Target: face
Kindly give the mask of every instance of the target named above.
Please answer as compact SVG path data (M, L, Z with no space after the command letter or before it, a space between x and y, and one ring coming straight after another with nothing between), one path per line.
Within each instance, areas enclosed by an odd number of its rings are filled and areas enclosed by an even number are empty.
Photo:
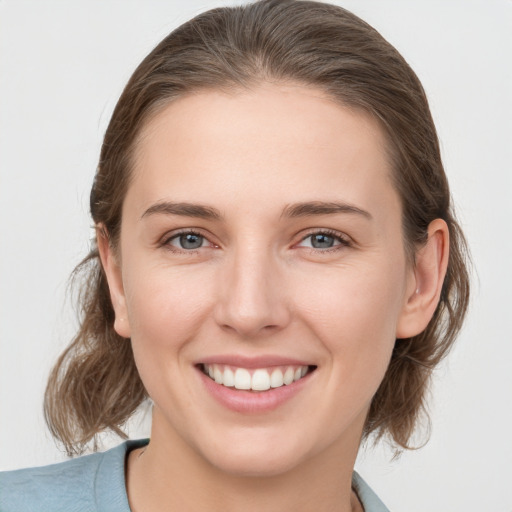
M116 319L116 331L131 338L137 367L154 405L152 442L172 442L217 468L231 473L258 475L288 471L302 463L357 448L370 402L384 376L414 283L414 274L407 264L402 236L400 200L392 185L384 137L378 125L371 118L338 105L315 89L290 85L264 85L239 93L202 92L175 100L148 123L139 139L133 180L125 199L117 262L108 272Z

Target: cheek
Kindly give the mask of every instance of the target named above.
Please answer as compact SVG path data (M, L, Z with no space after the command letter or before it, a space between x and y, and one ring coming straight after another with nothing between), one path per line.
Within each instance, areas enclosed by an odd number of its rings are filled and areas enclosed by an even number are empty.
M139 268L136 275L126 275L125 290L128 314L134 346L150 347L157 357L159 351L173 351L180 350L186 345L187 341L193 338L211 308L212 296L208 280L197 271L191 273L177 269L163 267L144 270Z
M334 371L342 373L344 380L351 377L360 379L371 370L375 374L383 377L395 342L396 326L402 307L404 292L404 266L384 262L380 265L374 264L364 268L337 268L321 279L300 279L300 290L295 290L295 296L301 298L302 304L299 308L304 313L304 320L329 352Z
M385 325L394 326L401 310L404 291L404 273L400 270L395 270L392 265L385 265L381 264L361 269L349 268L335 268L321 276L311 274L310 280L303 277L297 281L300 291L296 291L296 296L304 298L304 308L310 310L311 314L317 317L326 329L330 326L335 330L339 328L345 333L349 329L353 330L352 334L357 337L358 332L374 331L375 333L385 334L382 329Z
M167 410L180 410L191 405L189 399L192 394L189 381L180 377L190 370L190 359L187 355L192 343L209 314L212 293L200 272L188 273L182 270L163 267L138 269L136 275L126 275L125 291L134 357L139 374L149 395L156 404L160 404ZM181 389L178 395L169 391L173 389Z

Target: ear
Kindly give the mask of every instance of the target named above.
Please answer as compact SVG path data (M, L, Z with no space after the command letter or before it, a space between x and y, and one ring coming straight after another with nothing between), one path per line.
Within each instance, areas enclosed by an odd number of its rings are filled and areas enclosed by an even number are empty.
M448 263L449 249L449 231L446 222L440 218L430 222L428 229L428 238L426 244L416 252L415 265L411 270L408 280L405 302L397 325L396 338L408 338L420 334L428 325L438 305Z
M104 225L98 225L96 228L96 234L97 242L101 263L107 279L111 300L115 313L114 330L122 337L127 338L131 338L131 331L128 319L125 296L124 292L121 269L116 252L112 246L110 240L108 233Z

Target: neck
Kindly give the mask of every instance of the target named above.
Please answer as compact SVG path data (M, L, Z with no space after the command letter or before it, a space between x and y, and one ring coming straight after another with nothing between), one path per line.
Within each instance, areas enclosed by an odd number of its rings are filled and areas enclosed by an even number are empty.
M363 511L351 486L352 472L359 444L359 433L351 438L341 440L327 449L303 461L290 470L277 474L241 476L228 473L212 465L177 435L169 437L169 432L162 432L153 427L150 444L144 449L136 450L130 454L127 466L127 486L130 505L133 512L156 512L174 510L208 510L212 512L233 512L241 510L248 512L293 510L297 512L304 512L312 510L344 512Z

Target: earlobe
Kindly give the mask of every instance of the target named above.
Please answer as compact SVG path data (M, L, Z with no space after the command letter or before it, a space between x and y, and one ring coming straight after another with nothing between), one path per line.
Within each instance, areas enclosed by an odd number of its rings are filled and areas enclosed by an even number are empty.
M108 233L103 225L98 225L96 228L96 236L98 249L101 263L107 279L111 300L115 313L114 330L121 336L129 339L131 335L127 312L121 270L118 260L109 238Z
M402 312L398 321L396 338L408 338L420 334L428 325L438 305L447 268L449 252L449 231L446 222L441 219L436 219L428 226L428 238L426 244L416 252L415 265L411 272Z

